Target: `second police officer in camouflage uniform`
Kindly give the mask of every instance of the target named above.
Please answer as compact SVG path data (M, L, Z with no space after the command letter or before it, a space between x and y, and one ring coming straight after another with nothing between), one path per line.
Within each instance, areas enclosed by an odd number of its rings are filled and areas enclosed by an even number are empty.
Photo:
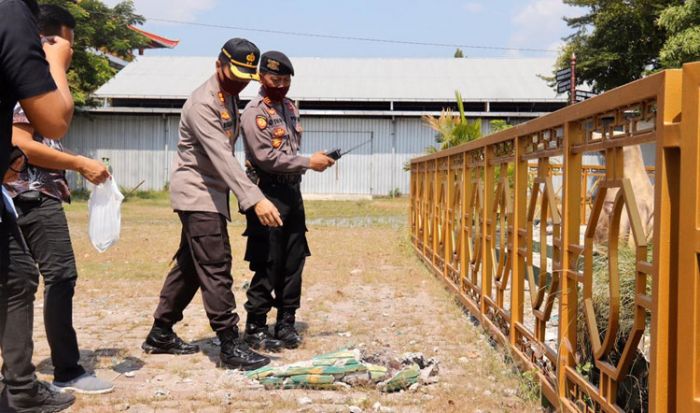
M275 338L281 341L286 348L296 348L301 344L301 338L295 328L295 314L300 305L302 273L306 257L310 255L306 238L305 213L300 189L301 177L308 169L322 172L335 162L321 151L307 157L298 154L301 144L302 129L297 108L292 101L286 98L294 71L291 61L281 52L271 51L261 55L259 68L261 88L258 96L250 101L243 113L241 123L247 162L253 180L257 181L262 192L278 209L282 218L283 226L274 228L263 226L254 213L247 212L247 226L245 234L248 238L245 259L250 262L250 267L255 273L247 292L248 300L245 305L248 315L246 326L246 341L254 348L265 348L270 339L266 318L272 307L277 307L277 321L275 327Z

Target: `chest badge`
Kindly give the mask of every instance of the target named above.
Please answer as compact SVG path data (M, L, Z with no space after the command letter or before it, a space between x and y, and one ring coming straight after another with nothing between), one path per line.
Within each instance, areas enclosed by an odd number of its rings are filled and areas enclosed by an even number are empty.
M263 116L260 115L256 117L256 124L260 130L263 130L267 128L268 124L267 118L264 116Z
M273 137L276 138L281 138L285 136L286 135L286 131L285 128L281 127L278 127L274 129L273 133Z

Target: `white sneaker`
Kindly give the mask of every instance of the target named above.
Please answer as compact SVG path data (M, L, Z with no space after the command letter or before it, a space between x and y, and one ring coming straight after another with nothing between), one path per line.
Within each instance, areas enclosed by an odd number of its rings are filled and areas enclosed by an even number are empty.
M97 378L94 373L86 373L68 382L60 382L54 381L53 385L62 391L71 391L84 394L103 394L111 392L114 390L114 385L107 381Z

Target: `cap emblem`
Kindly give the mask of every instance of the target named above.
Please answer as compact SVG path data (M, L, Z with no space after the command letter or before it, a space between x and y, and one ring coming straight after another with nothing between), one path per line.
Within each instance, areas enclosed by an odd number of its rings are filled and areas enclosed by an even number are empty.
M251 53L247 55L246 58L247 63L251 64L255 61L256 57L254 53Z
M280 62L277 61L272 59L268 59L267 64L267 68L273 71L279 71L280 66Z

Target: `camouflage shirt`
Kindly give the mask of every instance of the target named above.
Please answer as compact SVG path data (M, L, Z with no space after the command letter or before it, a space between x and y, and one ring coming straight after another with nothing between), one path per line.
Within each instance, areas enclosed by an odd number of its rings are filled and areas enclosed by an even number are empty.
M13 198L24 192L31 191L38 191L45 195L70 204L70 191L65 174L65 170L54 170L35 166L30 163L25 171L19 174L18 178L14 181L5 184L6 189ZM34 132L33 139L59 151L64 152L62 144L58 141L44 137ZM30 124L21 106L16 104L13 114L13 124Z

